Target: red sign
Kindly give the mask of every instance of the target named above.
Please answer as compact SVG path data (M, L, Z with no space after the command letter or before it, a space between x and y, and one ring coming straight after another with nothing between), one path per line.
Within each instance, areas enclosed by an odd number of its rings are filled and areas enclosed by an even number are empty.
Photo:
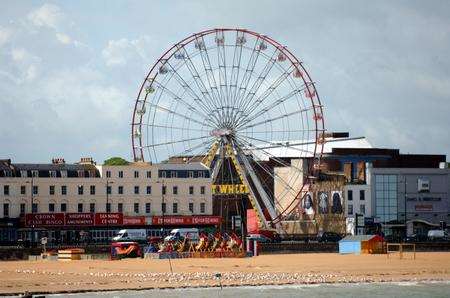
M66 213L65 220L65 224L68 226L90 226L94 225L94 214L92 213Z
M146 224L146 220L144 216L124 216L123 219L123 225L144 225Z
M121 213L96 213L95 216L95 225L122 225L123 223L123 214Z
M422 205L415 205L415 210L418 211L433 211L433 205L429 204L424 204Z
M216 225L221 223L221 217L217 216L163 216L165 217L159 216L153 216L152 219L152 225L163 225L161 224L170 225Z
M26 226L63 226L64 224L64 213L35 213L31 214L26 214Z

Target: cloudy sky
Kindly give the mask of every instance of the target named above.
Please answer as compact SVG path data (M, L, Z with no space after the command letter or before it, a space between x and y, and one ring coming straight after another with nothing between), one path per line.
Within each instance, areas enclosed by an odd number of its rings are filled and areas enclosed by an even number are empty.
M10 1L3 3L0 16L0 158L11 158L16 162L48 162L53 157L64 157L68 161L77 161L82 156L91 156L100 162L111 156L122 156L131 160L130 125L134 100L148 69L163 51L186 36L208 28L227 27L245 28L268 35L284 44L303 61L313 78L326 109L326 128L333 131L348 131L354 136L366 136L374 146L398 148L404 153L450 154L450 1L444 1L282 1L110 1L104 1Z

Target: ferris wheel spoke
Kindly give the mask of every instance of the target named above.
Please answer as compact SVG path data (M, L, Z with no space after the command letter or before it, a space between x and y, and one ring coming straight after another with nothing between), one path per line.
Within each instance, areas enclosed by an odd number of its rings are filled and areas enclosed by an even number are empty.
M292 112L288 113L278 116L271 118L252 124L242 127L242 126L237 129L240 130L241 130L258 126L263 124L272 123L278 120L289 117L294 115L301 114L314 109L314 107L307 107L307 108L296 110ZM249 121L245 123L252 123Z
M210 140L204 141L196 145L186 149L184 151L177 153L176 152L176 156L183 156L187 154L190 154L196 150L200 148L204 149L200 151L199 152L199 153L191 157L186 163L187 163L191 162L194 158L199 156L203 154L200 153L206 152L207 152L209 148L212 144L214 142L214 138L213 140Z
M214 107L209 106L204 103L197 94L190 86L182 77L171 63L167 62L167 65L171 68L176 81L177 81L179 85L183 88L200 107L204 112L202 114L206 119L209 118L204 115L212 115L216 120L217 121L218 120L216 116L212 111L214 110Z
M214 100L209 93L194 64L190 56L187 51L184 47L182 47L185 56L186 66L190 73L197 87L200 91L202 95L205 102L206 102L213 107L214 107L213 111L218 111L220 110L220 106Z
M253 73L260 54L260 50L259 48L261 44L261 39L259 35L256 39L251 55L246 67L244 74L240 83L238 91L236 93L236 97L234 98L233 105L236 109L233 109L232 121L235 122L236 115L235 111L238 111L241 104L242 99L243 101L243 96L248 87L249 82L251 78L252 73Z
M209 138L211 138L211 136L207 135L209 136L203 136L194 138L178 140L176 141L171 141L159 143L153 144L145 145L139 148L142 148L153 147L153 148L162 146L175 144L180 143L189 142L187 141L199 140Z
M210 125L205 123L206 122L201 122L201 120L197 120L169 109L156 104L148 103L149 106L155 109L165 112L169 114L172 114L184 119L186 119L198 124L207 126L213 128L215 128L214 127ZM156 114L156 111L155 112Z
M298 151L302 153L306 153L313 154L314 157L314 152L305 149L301 149L293 146L307 145L312 144L316 144L313 142L299 143L289 144L285 144L281 142L274 142L265 140L258 138L247 136L243 136L241 135L240 137L245 139L249 139L271 145L268 147L261 147L261 148L266 149L284 147L288 149ZM259 148L260 147L255 146L255 148Z
M219 92L222 103L225 103L225 115L224 123L228 122L230 110L229 92L227 82L228 82L227 77L226 57L225 46L225 37L223 31L216 31L216 35L217 57L218 70L219 74L218 76L219 80Z
M276 57L274 57L278 51L278 49L275 49L271 56L266 63L264 67L257 77L255 81L253 82L252 86L241 102L240 106L237 108L245 113L249 104L250 104L261 86L264 81L266 80L267 76L270 72L276 61Z
M158 86L159 89L171 96L175 101L180 103L182 104L190 110L197 112L200 115L204 117L205 121L207 121L214 125L214 124L210 118L211 117L209 117L205 115L210 114L210 111L199 111L197 108L183 100L183 98L179 96L169 89L160 83L156 81L153 82Z
M257 107L261 105L282 83L286 81L287 78L291 75L294 70L294 69L291 65L290 69L282 73L262 94L247 107L243 110L243 115L248 115L249 118L252 113L253 113L258 111ZM243 118L244 119L248 117Z

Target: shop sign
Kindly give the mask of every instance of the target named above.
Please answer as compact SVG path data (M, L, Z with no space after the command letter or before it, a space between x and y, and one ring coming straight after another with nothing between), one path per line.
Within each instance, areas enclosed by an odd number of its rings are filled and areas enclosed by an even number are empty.
M415 205L415 210L418 211L432 211L433 209L433 205L429 204L429 205L422 204L420 205Z
M34 213L30 214L26 214L26 223L25 221L26 226L63 226L64 224L64 213Z
M213 185L211 186L212 194L247 194L250 192L249 191L248 187L244 184L230 184L228 185Z
M99 225L103 226L108 225L122 225L123 223L123 214L121 213L96 213L95 216L95 225Z
M65 225L68 226L90 226L94 225L94 214L92 213L66 213L65 220Z
M124 216L123 219L123 225L144 225L146 224L146 220L144 216Z
M220 224L221 218L218 216L163 216L165 217L159 216L153 216L152 219L152 225L163 225L161 224L169 225L215 225Z

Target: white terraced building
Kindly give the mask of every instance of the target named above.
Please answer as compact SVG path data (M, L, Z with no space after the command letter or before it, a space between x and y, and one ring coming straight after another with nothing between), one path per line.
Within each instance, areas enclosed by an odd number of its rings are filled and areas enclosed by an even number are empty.
M15 164L7 160L0 160L0 241L13 241L17 239L38 239L43 235L62 242L73 237L80 237L79 231L91 232L90 240L104 239L110 236L120 227L129 226L158 230L163 226L168 229L177 225L196 225L192 222L192 217L198 216L197 222L206 225L211 222L212 207L211 190L211 180L209 170L200 163L184 164L153 164L140 162L122 166L109 166L97 165L89 158L84 158L77 164L67 164L61 159L54 159L51 164ZM97 222L102 217L120 216L119 223L112 218L102 224ZM63 219L64 227L59 223Z

